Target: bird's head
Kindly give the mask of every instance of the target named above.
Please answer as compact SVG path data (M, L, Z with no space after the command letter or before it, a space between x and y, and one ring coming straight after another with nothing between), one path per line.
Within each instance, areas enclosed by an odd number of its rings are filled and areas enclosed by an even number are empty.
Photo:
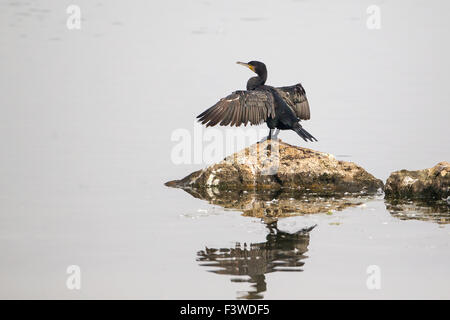
M236 63L244 66L247 67L261 77L267 77L267 70L265 64L261 62L257 61L251 61L247 63L242 62L238 62Z

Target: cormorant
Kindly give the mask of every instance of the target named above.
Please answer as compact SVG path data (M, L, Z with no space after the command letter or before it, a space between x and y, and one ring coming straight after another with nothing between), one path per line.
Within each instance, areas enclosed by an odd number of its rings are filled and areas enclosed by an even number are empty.
M265 121L270 130L267 139L270 140L272 136L272 129L286 130L291 129L306 141L318 141L299 124L300 120L306 120L310 119L310 111L308 102L305 91L300 83L296 85L276 88L265 85L267 78L267 70L264 63L257 61L251 61L247 63L239 62L236 63L249 68L258 75L249 79L247 83L247 91L236 91L222 99L213 106L197 116L199 122L207 126L214 126L218 124L222 126L230 125L233 126L239 126L243 124L257 125Z

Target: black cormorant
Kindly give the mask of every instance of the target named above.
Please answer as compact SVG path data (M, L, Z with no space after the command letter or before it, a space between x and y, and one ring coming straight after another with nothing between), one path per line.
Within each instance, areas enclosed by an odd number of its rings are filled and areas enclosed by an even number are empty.
M305 91L300 83L292 86L281 87L277 88L265 85L267 77L267 70L264 63L257 61L251 61L247 63L239 62L236 63L247 67L258 75L249 79L247 83L247 91L236 91L222 99L213 106L197 116L199 122L207 126L214 126L218 124L222 126L230 125L233 126L239 126L242 124L258 125L265 121L270 130L267 140L272 138L272 129L286 130L291 129L306 141L318 141L299 124L300 120L306 120L310 119L310 113L309 106Z

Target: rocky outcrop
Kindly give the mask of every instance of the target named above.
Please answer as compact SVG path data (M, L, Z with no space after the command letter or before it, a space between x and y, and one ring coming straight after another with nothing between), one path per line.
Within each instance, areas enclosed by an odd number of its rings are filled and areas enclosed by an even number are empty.
M236 153L226 158L222 161L206 168L195 172L182 179L168 182L166 186L195 189L206 189L222 191L243 190L265 190L292 189L303 192L312 192L321 194L350 193L374 193L383 188L382 180L377 179L355 163L337 160L332 155L305 148L290 145L284 142L271 140L255 144Z
M385 191L386 198L390 199L394 198L413 199L440 200L444 199L450 196L450 162L441 162L432 168L414 171L403 170L394 172L390 175L386 182Z

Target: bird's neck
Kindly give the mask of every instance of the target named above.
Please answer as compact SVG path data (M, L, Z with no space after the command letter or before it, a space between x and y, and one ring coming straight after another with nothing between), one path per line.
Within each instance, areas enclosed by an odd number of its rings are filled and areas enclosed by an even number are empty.
M266 83L267 77L267 71L265 67L264 66L263 70L259 71L257 74L258 76L261 80L261 85L264 85L265 81Z
M247 90L252 90L256 88L257 87L264 85L267 78L267 74L266 73L263 77L259 75L255 77L250 78L247 83Z

